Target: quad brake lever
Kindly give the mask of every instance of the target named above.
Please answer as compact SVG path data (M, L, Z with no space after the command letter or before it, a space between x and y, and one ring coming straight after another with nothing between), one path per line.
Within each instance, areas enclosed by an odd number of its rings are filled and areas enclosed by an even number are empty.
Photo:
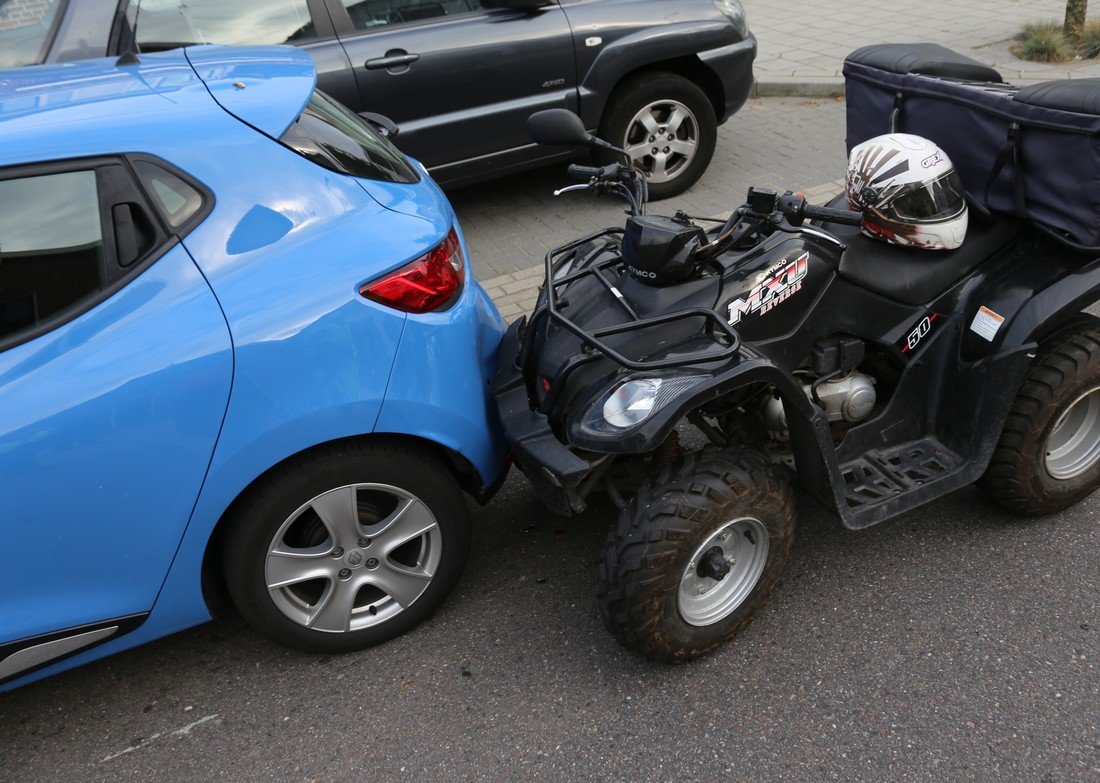
M556 198L567 193L592 189L592 184L578 184L576 185L571 185L555 191L552 193Z

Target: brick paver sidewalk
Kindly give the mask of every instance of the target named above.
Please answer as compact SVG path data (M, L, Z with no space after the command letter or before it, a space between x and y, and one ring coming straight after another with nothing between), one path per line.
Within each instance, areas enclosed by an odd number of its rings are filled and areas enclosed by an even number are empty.
M1100 77L1100 59L1058 64L1032 63L1015 58L1009 51L1011 40L1025 22L1063 19L1066 0L786 0L743 0L751 27L759 42L759 55L754 67L760 96L789 95L823 95L843 92L841 69L845 56L858 47L875 43L935 42L995 67L1010 82L1022 84L1061 78Z

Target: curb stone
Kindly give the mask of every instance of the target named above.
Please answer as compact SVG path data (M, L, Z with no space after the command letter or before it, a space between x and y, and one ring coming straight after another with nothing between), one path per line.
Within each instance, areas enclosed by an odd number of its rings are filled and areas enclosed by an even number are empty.
M752 97L759 98L783 97L832 98L841 98L845 96L845 84L843 79L824 78L816 80L810 77L807 78L793 78L788 80L762 81L757 81L753 87Z

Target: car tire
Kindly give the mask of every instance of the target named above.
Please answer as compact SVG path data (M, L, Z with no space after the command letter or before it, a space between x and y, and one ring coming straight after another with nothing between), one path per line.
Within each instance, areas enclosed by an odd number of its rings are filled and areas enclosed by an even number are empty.
M1022 515L1035 516L1057 513L1083 500L1100 486L1100 320L1090 316L1078 317L1044 341L1011 408L995 452L980 484L987 493L1006 509Z
M295 456L263 478L240 503L240 511L230 521L222 551L222 563L228 592L243 617L258 630L283 645L309 652L347 652L392 639L430 616L454 587L468 558L470 534L468 508L452 474L431 451L401 442L348 442Z
M600 613L607 627L622 645L652 660L671 663L692 660L719 647L744 627L768 598L787 565L795 534L796 518L792 489L784 474L761 453L747 448L687 455L676 470L667 470L635 496L606 541L599 568L597 594ZM722 576L699 573L708 559L717 555L731 568Z
M649 191L651 201L668 198L682 193L698 181L712 160L717 141L717 121L713 105L702 89L692 81L676 74L660 71L650 71L634 76L616 89L608 103L599 130L600 138L629 151L635 163L650 176ZM621 162L621 156L600 152L602 163ZM665 167L663 176L655 170L662 161ZM666 124L670 119L677 124L675 128Z

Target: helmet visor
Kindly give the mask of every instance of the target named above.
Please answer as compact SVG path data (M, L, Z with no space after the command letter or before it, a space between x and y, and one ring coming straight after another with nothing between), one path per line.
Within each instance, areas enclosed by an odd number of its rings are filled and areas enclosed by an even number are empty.
M906 190L890 202L889 208L893 215L902 220L915 223L934 222L954 218L964 210L966 205L964 192L957 173L953 170L930 182L918 184Z

